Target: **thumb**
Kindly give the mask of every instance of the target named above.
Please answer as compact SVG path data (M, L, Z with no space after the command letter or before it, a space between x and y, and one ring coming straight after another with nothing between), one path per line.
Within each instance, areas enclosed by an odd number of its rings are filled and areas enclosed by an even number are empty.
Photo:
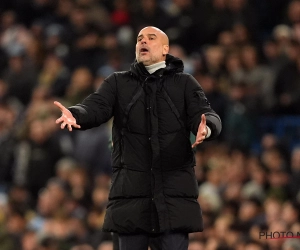
M56 101L54 101L54 103L62 112L66 109L60 102Z
M206 118L205 114L202 114L201 119L201 123L205 125L206 125Z

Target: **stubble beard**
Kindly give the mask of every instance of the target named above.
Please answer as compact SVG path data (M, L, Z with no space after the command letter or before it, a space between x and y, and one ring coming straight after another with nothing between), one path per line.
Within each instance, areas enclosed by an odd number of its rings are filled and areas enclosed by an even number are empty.
M137 57L137 62L140 63L141 63L146 66L150 63L151 59L150 57L147 57L139 55Z
M141 56L137 57L137 61L138 63L142 63L144 66L148 66L156 63L159 61L158 59L151 55L150 56L144 59L140 59L145 56Z

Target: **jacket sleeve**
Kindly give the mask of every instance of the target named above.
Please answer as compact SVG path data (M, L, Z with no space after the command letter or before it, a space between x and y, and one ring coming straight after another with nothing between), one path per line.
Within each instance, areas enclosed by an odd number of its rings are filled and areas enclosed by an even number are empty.
M91 94L87 97L80 103L68 108L71 112L75 118L77 123L81 126L80 130L84 130L101 125L103 123L107 122L113 115L114 106L115 106L117 88L116 85L116 78L114 73L105 79L101 85L97 90L97 91Z
M185 99L187 112L187 116L188 120L187 123L188 127L193 134L196 135L198 130L199 125L201 121L201 115L205 113L206 119L206 125L211 129L211 133L210 137L205 140L211 140L215 138L220 134L222 127L221 119L217 113L211 108L210 104L205 95L203 90L200 85L194 77L190 75L187 75L185 91Z

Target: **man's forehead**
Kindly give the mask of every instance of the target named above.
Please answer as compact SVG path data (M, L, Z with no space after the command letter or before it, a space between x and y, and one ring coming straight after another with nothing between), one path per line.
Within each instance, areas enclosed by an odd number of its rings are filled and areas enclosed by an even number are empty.
M143 29L139 32L138 36L145 35L154 35L158 36L159 31L155 29L151 28L147 28Z
M164 44L168 45L169 43L168 37L167 36L163 31L158 28L154 27L144 27L139 33L137 37L138 38L144 36L151 36L149 35L155 36L161 40Z

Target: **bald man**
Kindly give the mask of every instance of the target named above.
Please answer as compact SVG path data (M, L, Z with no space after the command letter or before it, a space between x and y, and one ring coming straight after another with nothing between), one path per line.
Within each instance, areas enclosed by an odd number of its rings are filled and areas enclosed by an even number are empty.
M140 31L137 37L136 50L136 58L137 62L141 63L149 68L151 64L152 65L159 63L162 64L165 62L169 49L169 41L167 35L161 30L154 27L146 27Z
M198 193L198 188L194 170L195 163L193 149L205 140L211 140L217 137L221 130L221 122L219 117L212 109L201 87L194 77L183 72L183 61L169 54L169 43L167 35L157 27L146 27L137 34L136 51L136 59L128 71L114 73L106 78L98 90L83 100L80 104L67 108L58 102L54 103L62 110L62 116L55 122L60 123L61 128L85 130L102 124L114 117L112 132L113 145L112 156L113 171L109 197L103 228L104 231L119 233L119 250L147 250L149 242L155 241L155 249L170 250L188 250L188 233L203 231L201 209L197 201ZM189 139L191 132L196 135L196 140L192 145Z

